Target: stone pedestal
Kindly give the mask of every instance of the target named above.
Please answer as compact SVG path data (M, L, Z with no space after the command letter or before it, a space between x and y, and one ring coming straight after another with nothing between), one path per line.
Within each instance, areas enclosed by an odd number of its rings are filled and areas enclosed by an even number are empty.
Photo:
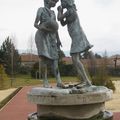
M112 91L106 88L107 87L100 87L92 86L90 87L86 87L79 89L74 88L68 89L50 88L34 88L27 94L28 96L28 100L33 103L37 105L37 113L36 113L29 115L29 120L45 120L43 119L51 120L49 119L56 120L98 120L112 120L112 113L105 111L105 101L107 101L111 99L112 97Z

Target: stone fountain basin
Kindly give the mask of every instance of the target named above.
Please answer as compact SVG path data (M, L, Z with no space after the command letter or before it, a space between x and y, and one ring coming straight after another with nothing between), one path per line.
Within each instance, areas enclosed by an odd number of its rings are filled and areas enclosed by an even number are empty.
M90 87L82 88L81 90L84 93L80 92L80 93L78 92L77 91L81 91L79 90L80 89L67 89L51 88L46 88L36 87L31 89L27 94L28 100L33 103L35 104L46 105L66 105L64 106L69 105L82 105L89 104L100 103L110 100L112 97L112 92L113 94L112 90L108 89L108 88L101 86L94 86ZM73 93L70 92L72 91L76 91L76 92Z
M28 92L27 96L29 101L37 105L37 116L40 118L61 118L79 120L89 119L92 117L98 115L101 111L105 111L105 102L111 99L112 97L112 90L102 86L89 86L91 87L86 87L79 89L74 88L68 89L51 88L47 88L37 87L33 88Z

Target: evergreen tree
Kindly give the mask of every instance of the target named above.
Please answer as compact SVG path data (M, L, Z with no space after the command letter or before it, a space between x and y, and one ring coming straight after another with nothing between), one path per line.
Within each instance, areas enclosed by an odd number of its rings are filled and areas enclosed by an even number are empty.
M13 44L11 39L8 37L7 37L5 41L3 43L0 50L0 56L1 60L0 60L4 66L5 68L6 73L10 75L14 73L14 74L17 73L20 67L20 65L21 61L20 56L17 49L15 48L14 44Z

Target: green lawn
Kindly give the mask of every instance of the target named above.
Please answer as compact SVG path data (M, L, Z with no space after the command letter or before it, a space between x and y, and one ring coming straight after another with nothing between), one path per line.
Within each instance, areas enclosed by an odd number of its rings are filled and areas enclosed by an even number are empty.
M30 75L17 75L12 81L12 87L18 87L29 86L38 85L42 85L42 80L34 79L29 76ZM78 79L75 77L62 77L62 81L65 83L76 82L78 82ZM56 83L55 78L49 78L48 81L49 79L49 83ZM111 77L111 80L114 81L120 80L120 77ZM5 81L6 86L7 86L11 86L11 79L8 80L10 81ZM9 87L5 87L7 88Z
M111 80L114 81L120 81L120 77L111 77Z
M34 79L29 76L25 75L19 75L15 77L12 81L12 87L20 87L25 86L38 85L42 84L42 79L38 80L40 79ZM78 79L75 77L63 77L61 78L64 83L77 82L78 82ZM56 82L55 78L48 78L50 84L51 83L56 83Z

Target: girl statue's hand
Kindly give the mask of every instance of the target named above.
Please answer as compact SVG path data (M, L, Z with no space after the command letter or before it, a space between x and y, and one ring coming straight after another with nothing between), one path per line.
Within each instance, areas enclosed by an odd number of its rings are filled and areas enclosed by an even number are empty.
M63 13L63 10L61 6L58 6L57 9L59 12Z

